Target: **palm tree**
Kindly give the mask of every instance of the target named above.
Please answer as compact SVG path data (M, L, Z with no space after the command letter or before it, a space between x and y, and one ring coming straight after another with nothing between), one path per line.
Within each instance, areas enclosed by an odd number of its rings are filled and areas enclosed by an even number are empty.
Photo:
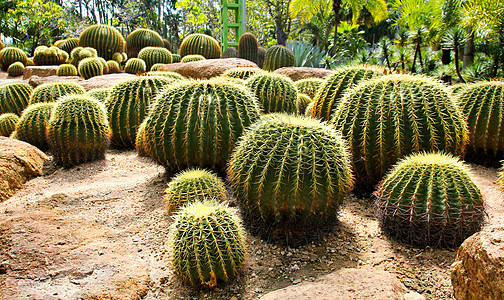
M466 31L461 28L457 26L452 28L446 32L445 36L443 37L443 41L444 47L450 49L454 51L454 59L455 67L457 75L462 83L467 83L461 74L459 64L459 49L464 46L467 41L468 37Z

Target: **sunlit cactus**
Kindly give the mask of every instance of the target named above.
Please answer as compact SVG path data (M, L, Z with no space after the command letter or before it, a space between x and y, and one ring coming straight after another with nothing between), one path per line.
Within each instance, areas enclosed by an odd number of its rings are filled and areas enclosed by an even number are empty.
M240 36L238 43L239 58L246 59L255 63L259 62L258 61L258 49L259 45L257 39L255 35L249 32L247 32Z
M16 62L20 62L24 65L28 64L27 63L27 56L24 51L18 48L14 47L6 47L1 50L0 51L0 65L4 71L7 71L9 66L14 63Z
M286 76L274 73L260 73L250 77L247 81L246 85L255 95L261 104L264 113L281 112L292 113L296 112L297 91L291 79Z
M78 74L77 68L73 65L71 64L62 64L58 67L57 71L57 75L60 76L77 76Z
M118 30L111 26L104 24L96 24L98 25L93 25L87 28L80 34L79 39L79 46L84 47L91 47L97 50L98 56L108 60L112 59L112 55L117 52L122 53L125 48L125 41L123 37Z
M33 145L44 151L48 150L49 146L46 134L46 129L54 103L50 102L51 103L39 103L28 106L23 112L17 124L16 128L17 134L16 132L17 139L24 141Z
M0 136L2 136L9 137L13 131L15 131L16 124L19 120L19 116L15 114L11 113L3 113L5 114L0 114Z
M145 62L141 59L135 58L130 58L126 63L124 70L127 73L134 74L138 74L145 73L147 69L146 66Z
M127 36L126 41L127 55L131 58L136 58L141 50L146 47L163 47L164 45L162 37L156 32L152 30L144 28L137 28Z
M204 56L195 54L196 55L187 55L183 57L182 58L180 62L182 63L186 63L196 61L205 60L205 58Z
M68 53L54 46L50 47L42 46L38 46L35 50L33 60L36 65L59 65L63 64L67 61L69 57Z
M285 67L291 67L295 66L295 57L291 50L282 45L276 45L271 47L266 51L264 61L264 69L268 71L273 71L280 68Z
M153 65L157 63L168 64L172 62L172 57L171 52L164 48L148 47L144 47L138 54L138 58L143 60L146 64L146 70L150 70Z
M83 94L87 91L80 85L74 82L60 81L62 82L51 82L42 84L36 87L31 94L29 101L29 105L37 103L45 102L45 103L57 101L60 97L67 95L74 94Z
M19 115L28 104L30 96L33 90L33 89L30 85L23 83L14 83L0 86L0 114L7 113L14 113Z
M24 69L25 71L25 66L20 62L16 62L14 63L13 63L8 67L7 72L9 76L15 77L23 75Z
M183 57L189 55L201 55L207 59L211 59L220 58L221 54L221 48L217 40L210 36L203 34L197 33L192 34L184 38L180 46L180 55Z
M314 99L317 92L320 87L324 84L325 80L324 80L320 78L304 78L306 79L302 79L295 82L295 85L299 93L305 94L311 98L312 99Z
M253 67L234 67L236 68L231 68L225 71L222 75L224 76L246 80L247 79L253 75L261 73L262 74L266 73L265 72L265 71L261 69Z
M103 64L99 58L95 57L90 57L92 58L86 58L79 62L78 69L78 71L79 75L85 79L88 79L96 76L100 76L104 74L104 68Z

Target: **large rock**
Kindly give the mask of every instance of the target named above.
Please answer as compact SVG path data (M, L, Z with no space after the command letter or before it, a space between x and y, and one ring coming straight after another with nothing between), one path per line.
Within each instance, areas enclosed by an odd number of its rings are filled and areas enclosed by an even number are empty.
M476 299L504 299L504 225L494 225L486 228L482 231L473 235L463 242L458 251L457 259L453 265L453 270L451 276L454 294L457 299L463 299L467 300Z
M0 203L13 195L15 191L21 187L25 181L34 176L41 175L44 162L49 159L44 153L37 148L27 143L6 137L0 137Z
M313 282L306 282L268 293L261 298L261 300L286 300L290 299L303 300L314 299L321 300L325 299L329 300L340 299L381 299L385 300L400 299L422 299L424 297L414 292L409 292L396 276L388 272L366 268L359 269L351 268L345 268L330 274Z
M86 90L90 90L96 88L109 87L114 85L118 82L123 80L129 78L136 76L136 75L124 73L117 73L113 74L107 74L105 75L92 77L86 80L78 76L50 76L46 77L32 76L29 81L30 85L35 88L39 85L50 82L68 81L75 82L83 86Z
M184 76L189 78L200 79L207 79L221 75L225 71L232 68L237 67L259 67L254 63L245 59L235 58L226 58L222 59L213 59L203 60L185 63L177 63L167 64L161 67L158 71L167 71L176 72Z
M60 67L57 65L51 65L47 66L27 66L24 71L23 74L23 79L28 79L35 75L39 77L45 77L52 76L57 74L57 69Z
M322 68L302 67L284 67L273 71L276 73L284 75L290 77L294 81L296 81L307 78L321 78L323 79L332 74L335 71L331 70Z

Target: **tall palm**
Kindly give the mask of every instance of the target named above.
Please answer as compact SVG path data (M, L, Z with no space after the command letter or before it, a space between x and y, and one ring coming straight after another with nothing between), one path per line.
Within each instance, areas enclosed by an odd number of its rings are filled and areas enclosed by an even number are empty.
M467 41L468 37L466 31L461 28L457 26L452 28L446 32L445 36L443 37L443 41L444 47L450 49L454 51L454 59L455 67L457 75L462 83L467 83L461 74L459 64L459 49L464 46Z

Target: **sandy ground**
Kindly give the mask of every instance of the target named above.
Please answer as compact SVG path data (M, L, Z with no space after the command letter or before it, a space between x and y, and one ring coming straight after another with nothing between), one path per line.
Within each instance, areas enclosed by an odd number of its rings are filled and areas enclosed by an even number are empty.
M195 288L183 282L172 270L166 244L169 226L173 220L166 212L162 197L169 178L163 168L131 151L109 150L106 160L85 164L69 169L59 169L49 164L45 175L31 180L10 199L0 204L0 299L199 299L254 299L268 292L304 281L310 281L344 267L359 267L368 266L393 273L410 289L422 294L428 299L453 299L450 278L450 267L456 256L456 249L417 249L390 240L381 234L370 199L358 198L352 194L346 199L339 216L340 223L324 239L296 248L290 248L264 242L258 237L248 236L248 254L245 265L237 279L212 290ZM474 179L484 194L487 204L488 224L502 223L504 216L502 197L495 184L497 170L471 164Z

